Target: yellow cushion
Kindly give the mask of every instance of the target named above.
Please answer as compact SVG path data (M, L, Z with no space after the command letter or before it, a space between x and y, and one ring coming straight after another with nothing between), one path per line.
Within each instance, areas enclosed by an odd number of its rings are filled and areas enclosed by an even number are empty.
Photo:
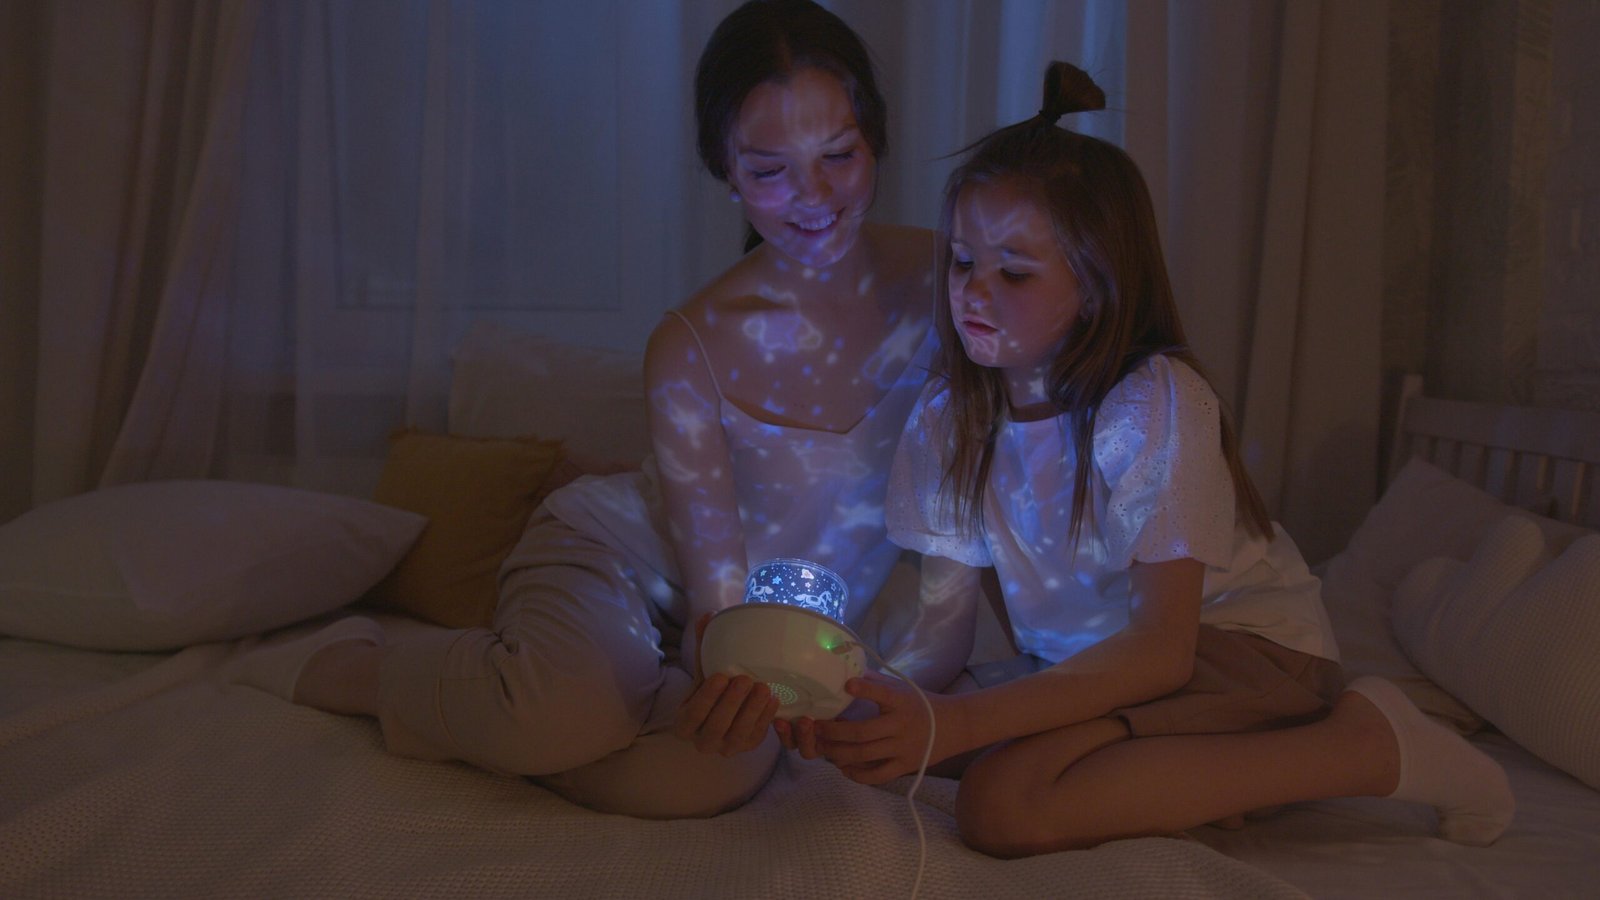
M400 610L450 628L489 625L498 599L497 571L520 537L532 511L553 486L546 486L562 459L560 442L535 439L482 439L402 429L391 437L388 457L374 493L376 502L425 515L429 520L419 539L388 577L367 598L374 605Z

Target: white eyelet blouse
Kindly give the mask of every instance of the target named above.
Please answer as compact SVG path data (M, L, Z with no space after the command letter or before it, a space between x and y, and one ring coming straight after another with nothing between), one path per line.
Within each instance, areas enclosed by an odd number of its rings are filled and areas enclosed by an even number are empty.
M1067 416L1031 422L1005 422L998 435L982 507L982 532L974 535L953 521L952 506L938 495L950 445L941 422L949 397L940 381L930 380L909 418L891 472L886 512L890 538L902 547L997 570L1019 649L1055 663L1122 629L1129 622L1129 565L1191 557L1206 565L1201 623L1257 634L1290 648L1335 661L1339 657L1315 577L1310 574L1297 548L1280 527L1271 541L1253 535L1237 521L1233 483L1221 450L1219 401L1205 380L1188 365L1157 355L1126 376L1105 397L1096 416L1090 498L1076 548L1068 540L1076 455Z

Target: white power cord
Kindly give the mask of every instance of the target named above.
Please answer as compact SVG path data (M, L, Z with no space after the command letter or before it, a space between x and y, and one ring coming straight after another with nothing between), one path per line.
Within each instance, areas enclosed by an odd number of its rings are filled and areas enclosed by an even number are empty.
M915 802L916 793L922 783L930 761L936 733L936 722L931 704L923 690L911 679L892 666L873 649L855 641L851 641L836 647L834 653L852 646L860 647L881 667L902 680L914 690L927 713L929 725L929 732L923 755L915 778L906 795L907 804L912 816L919 840L919 857L916 876L911 893L911 900L916 900L924 874L927 852L926 837Z

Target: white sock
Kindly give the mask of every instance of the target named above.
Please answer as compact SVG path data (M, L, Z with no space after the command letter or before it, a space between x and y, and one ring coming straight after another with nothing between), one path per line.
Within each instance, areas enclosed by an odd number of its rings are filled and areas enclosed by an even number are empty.
M1456 733L1434 721L1416 707L1397 686L1381 678L1368 676L1354 679L1346 688L1361 694L1376 706L1389 722L1397 740L1400 753L1400 778L1391 798L1427 803L1438 811L1440 836L1456 842L1478 846L1490 845L1503 833L1513 818L1515 803L1503 768Z
M228 680L258 688L292 702L300 673L307 661L321 649L341 641L358 640L377 646L384 643L384 631L377 622L363 616L351 616L334 622L319 630L282 644L258 648L240 659Z

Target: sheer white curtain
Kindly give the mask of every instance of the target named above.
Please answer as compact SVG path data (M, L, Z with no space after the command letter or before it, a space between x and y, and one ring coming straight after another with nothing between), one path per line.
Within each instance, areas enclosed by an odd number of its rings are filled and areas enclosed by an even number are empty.
M7 294L6 304L31 304L36 328L30 373L34 393L30 420L18 423L32 442L29 502L38 503L111 482L204 473L211 462L220 414L221 338L226 329L233 223L237 220L239 130L256 10L253 0L111 4L69 0L51 5L39 20L49 39L40 57L45 91L41 141L42 178L21 190L38 190L38 295Z
M67 416L34 416L34 502L110 480L183 474L259 479L358 493L369 488L394 425L442 426L451 347L474 321L487 318L592 344L638 349L658 317L736 256L742 227L725 191L701 173L693 152L691 83L698 48L736 0L590 0L311 0L301 3L166 1L150 8L195 23L180 38L152 37L142 54L107 54L113 34L156 33L69 2L54 9L47 185L43 281L37 407ZM1106 87L1111 109L1070 123L1127 146L1150 181L1185 322L1220 391L1242 422L1249 459L1277 513L1313 558L1336 548L1372 497L1376 450L1385 0L830 0L874 49L891 112L890 144L875 215L931 226L951 153L994 126L1033 114L1046 61L1076 60ZM93 175L104 196L82 200L69 188L78 170L55 155L118 122L150 120L150 97L126 89L165 65L193 72L177 114L103 143ZM160 196L175 183L192 208L164 256L128 244L123 196ZM122 319L68 320L54 303L93 309L120 295L114 277L132 265L148 288ZM75 363L86 355L108 356L138 389L104 390ZM95 110L69 110L74 84L106 96Z
M738 249L739 230L730 213L693 195L708 190L693 162L689 88L697 47L730 4L649 4L612 0L590 2L334 2L269 6L252 83L244 179L249 196L240 233L236 295L254 325L235 334L227 473L338 490L361 490L374 477L385 434L399 423L442 428L451 350L472 322L487 318L588 343L637 350L660 313Z
M1126 142L1148 177L1164 227L1164 245L1188 335L1240 426L1246 460L1275 518L1283 523L1312 562L1340 549L1377 493L1385 156L1387 3L1383 0L1257 2L1136 0L1128 6Z

